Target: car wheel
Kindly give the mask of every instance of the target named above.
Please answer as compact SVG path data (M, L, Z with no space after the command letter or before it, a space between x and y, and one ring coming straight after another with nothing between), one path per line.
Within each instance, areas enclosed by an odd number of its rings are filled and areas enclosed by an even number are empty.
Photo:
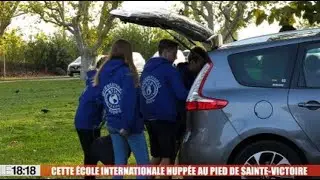
M235 157L234 162L233 164L238 165L289 165L302 164L302 161L298 154L294 149L283 143L275 141L261 141L249 145L239 152ZM287 179L298 178L296 177L291 176L289 177L280 177L282 178ZM242 176L241 179L251 179L254 177L246 177ZM274 178L278 179L279 177L267 177L273 179ZM262 178L266 178L264 177L259 177Z

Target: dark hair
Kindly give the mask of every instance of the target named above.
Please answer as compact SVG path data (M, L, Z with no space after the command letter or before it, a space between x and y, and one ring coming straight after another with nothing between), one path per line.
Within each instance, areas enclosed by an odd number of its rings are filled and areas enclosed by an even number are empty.
M158 47L159 55L161 55L164 50L168 49L170 50L174 48L178 48L178 46L179 44L171 40L167 39L164 39L160 41Z
M286 25L282 26L282 28L278 31L280 32L282 32L295 30L297 29L295 28L291 25Z
M190 61L196 61L194 62L201 61L204 63L204 64L210 62L210 59L207 52L206 51L206 50L198 46L197 46L193 48L192 48L188 57L189 62Z

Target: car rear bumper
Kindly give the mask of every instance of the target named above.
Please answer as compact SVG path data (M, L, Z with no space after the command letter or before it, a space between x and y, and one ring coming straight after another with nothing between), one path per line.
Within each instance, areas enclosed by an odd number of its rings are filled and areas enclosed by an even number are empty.
M186 132L184 141L181 146L180 152L178 158L179 164L227 164L228 158L231 154L232 150L240 141L239 135L235 130L225 115L222 111L217 110L215 111L191 112L188 115L188 119L187 124L189 130Z
M79 73L81 71L81 67L79 66L69 66L67 70L68 72L69 74L69 72L74 73Z

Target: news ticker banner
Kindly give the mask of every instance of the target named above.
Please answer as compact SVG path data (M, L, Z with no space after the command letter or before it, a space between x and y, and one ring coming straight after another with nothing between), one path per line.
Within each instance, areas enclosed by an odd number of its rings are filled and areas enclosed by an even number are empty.
M134 166L130 165L126 166L59 166L37 165L0 165L0 176L275 176L279 177L298 176L320 176L320 165L311 165L289 166L236 166L228 165L229 166L210 165L196 166L192 165L160 166Z

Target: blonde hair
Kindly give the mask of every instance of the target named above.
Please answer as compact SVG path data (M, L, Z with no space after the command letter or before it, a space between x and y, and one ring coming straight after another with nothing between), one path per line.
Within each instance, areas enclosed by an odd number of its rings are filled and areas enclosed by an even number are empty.
M129 67L131 77L132 76L133 76L135 87L138 87L139 85L139 76L136 68L133 61L133 55L131 43L125 40L121 39L119 40L117 40L112 46L111 52L109 58L103 62L103 63L99 69L98 70L94 78L93 85L96 86L99 84L99 75L101 70L110 59L115 58L119 58L123 59L125 64Z

